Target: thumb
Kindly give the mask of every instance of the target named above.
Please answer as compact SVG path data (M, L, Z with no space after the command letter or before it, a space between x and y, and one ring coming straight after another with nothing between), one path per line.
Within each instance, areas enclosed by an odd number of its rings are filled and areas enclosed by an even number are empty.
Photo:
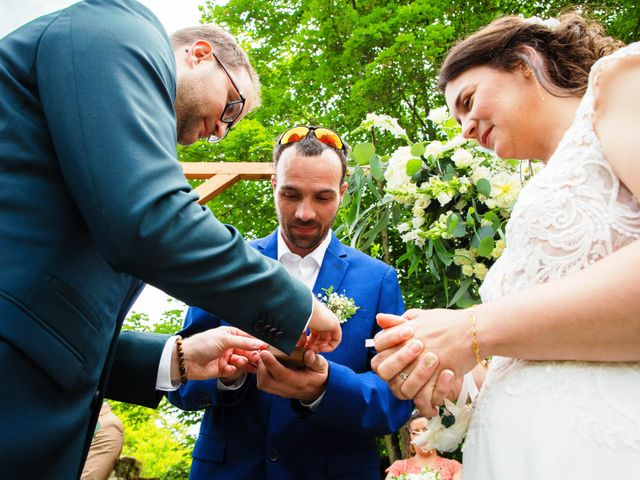
M311 370L315 372L320 372L324 371L327 363L325 358L311 350L307 350L304 355L304 361L306 366Z

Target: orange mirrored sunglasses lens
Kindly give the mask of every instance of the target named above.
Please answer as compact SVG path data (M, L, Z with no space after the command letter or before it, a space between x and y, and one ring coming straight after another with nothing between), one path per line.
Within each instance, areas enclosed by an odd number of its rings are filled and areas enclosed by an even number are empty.
M285 145L291 143L298 142L308 135L309 131L308 127L294 127L283 134L279 144Z
M328 129L324 128L314 129L314 133L319 142L323 143L339 150L342 149L343 145L341 140L339 136L334 132Z

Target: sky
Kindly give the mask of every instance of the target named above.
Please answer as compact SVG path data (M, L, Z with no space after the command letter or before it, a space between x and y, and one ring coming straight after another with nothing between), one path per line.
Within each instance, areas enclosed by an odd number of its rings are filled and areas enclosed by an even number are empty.
M78 0L1 0L0 5L0 38L4 36L23 24L37 17L67 7ZM155 13L169 34L180 28L199 24L200 15L197 5L205 5L205 0L139 0ZM215 1L218 4L227 2Z
M23 24L40 16L66 7L76 2L76 0L1 0L0 5L0 39ZM181 28L199 24L200 14L197 6L205 3L205 0L139 0L144 4L159 18L168 33L172 32ZM159 318L163 312L177 308L183 304L176 302L168 303L168 296L161 291L153 287L147 286L134 305L131 310L140 313L147 313L151 321ZM217 0L216 4L226 3L226 0Z

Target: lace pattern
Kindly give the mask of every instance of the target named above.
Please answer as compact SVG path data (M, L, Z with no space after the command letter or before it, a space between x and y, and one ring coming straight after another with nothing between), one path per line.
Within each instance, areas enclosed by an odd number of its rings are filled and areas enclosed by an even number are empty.
M593 128L594 85L603 65L617 58L640 54L640 42L628 46L597 62L592 69L588 88L571 125L544 169L529 182L521 192L506 230L506 249L488 273L479 293L485 302L528 287L560 278L584 268L640 237L640 206L637 200L619 179L605 158L598 138ZM536 396L538 392L550 397L559 421L585 439L613 448L631 448L640 451L640 363L532 362L508 358L494 358L486 380L479 397L466 441L466 446L473 446L479 434L494 420L489 406L500 396Z

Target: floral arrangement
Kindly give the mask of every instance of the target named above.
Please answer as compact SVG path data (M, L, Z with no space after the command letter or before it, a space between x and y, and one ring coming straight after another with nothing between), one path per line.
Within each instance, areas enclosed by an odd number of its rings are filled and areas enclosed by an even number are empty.
M436 140L412 143L395 119L382 115L369 114L360 129L376 129L391 133L400 145L386 158L373 153L372 144L357 144L352 155L358 164L370 163L371 175L376 176L376 170L382 170L384 197L378 201L379 207L391 203L400 207L392 222L408 251L399 260L411 262L409 273L418 269L429 272L436 282L442 282L446 291L447 306L455 305L465 307L477 302L477 289L492 263L501 255L504 248L504 227L519 193L527 179L520 170L522 166L520 161L506 161L479 147L475 141L468 141L462 137L460 128L450 115L446 107L432 109L428 117L436 133ZM456 293L447 291L453 286L457 288ZM528 168L531 175L538 166Z
M324 294L318 294L318 298L336 315L340 323L344 323L355 314L359 307L355 305L354 299L346 296L345 294L339 294L333 291L335 287L331 286L328 288L323 290Z
M398 480L440 480L440 476L439 472L432 470L425 466L420 473L410 473L402 474L398 476L392 475L391 479Z

